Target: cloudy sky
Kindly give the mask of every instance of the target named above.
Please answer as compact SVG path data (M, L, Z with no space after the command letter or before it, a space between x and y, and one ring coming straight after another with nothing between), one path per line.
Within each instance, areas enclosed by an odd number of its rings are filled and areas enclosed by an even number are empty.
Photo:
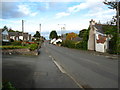
M22 29L21 30L22 25L21 24L22 20L24 20L24 27L25 32L34 33L39 30L39 24L41 23L41 31L43 35L48 35L51 30L56 30L60 35L60 27L64 25L65 23L66 27L66 31L71 31L75 32L85 28L88 28L90 19L94 19L97 23L100 20L101 23L104 23L111 19L115 14L115 10L109 9L108 10L108 6L104 5L103 2L104 0L64 0L46 0L46 3L45 0L6 0L6 1L4 0L4 3L3 0L0 4L2 5L0 8L0 16L1 14L0 21L0 28L2 28L6 25L8 28L12 28L13 30L17 30L21 31Z

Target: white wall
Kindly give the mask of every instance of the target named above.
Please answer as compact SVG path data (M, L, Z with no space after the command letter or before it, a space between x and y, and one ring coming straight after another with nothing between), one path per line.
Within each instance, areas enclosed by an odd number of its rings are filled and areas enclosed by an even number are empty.
M11 39L15 40L15 36L10 36L10 40Z
M19 36L19 39L23 40L23 36Z
M108 47L108 41L106 39L106 42L102 43L97 43L98 37L98 35L101 33L96 33L95 36L95 50L98 52L106 52L106 51Z
M106 51L105 48L106 45L101 43L96 43L96 51L101 52L105 52Z

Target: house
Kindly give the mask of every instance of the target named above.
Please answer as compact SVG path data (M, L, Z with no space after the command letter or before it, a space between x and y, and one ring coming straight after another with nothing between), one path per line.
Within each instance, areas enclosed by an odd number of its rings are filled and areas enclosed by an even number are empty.
M9 32L9 38L15 40L19 40L19 32Z
M77 37L74 38L73 41L82 41L82 38L81 38L77 36Z
M89 39L88 40L88 50L92 50L100 52L105 52L109 49L108 45L109 47L109 43L110 37L109 37L104 33L103 26L102 24L98 24L93 20L91 20L90 23Z
M9 34L7 29L3 30L4 29L0 29L0 42L9 42Z
M14 40L18 40L16 41L21 40L27 41L31 40L31 34L19 32L9 32L9 38Z
M50 43L53 44L56 40L56 38L55 38L51 40Z
M61 43L62 43L62 39L59 38L52 43L55 45L60 42Z

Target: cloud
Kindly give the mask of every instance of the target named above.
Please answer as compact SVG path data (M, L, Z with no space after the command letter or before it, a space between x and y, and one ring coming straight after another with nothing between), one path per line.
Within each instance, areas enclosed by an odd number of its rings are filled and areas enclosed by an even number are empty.
M85 3L81 3L81 4L71 7L68 8L68 10L70 13L75 12L77 12L83 9L85 9L89 6Z
M18 8L16 4L14 3L9 2L9 3L2 2L2 13L1 14L3 19L10 18L18 17L23 16L21 15L23 14L18 11L17 10Z
M31 6L27 5L22 5L16 2L2 2L2 13L0 13L1 14L3 19L14 18L18 18L28 16L34 16L38 14L37 12L32 12L32 11L29 7Z
M61 12L56 14L56 18L60 18L65 16L69 16L70 14L71 13Z
M35 16L39 13L37 12L32 12L29 7L31 6L27 5L19 5L18 8L19 8L18 11L19 11L25 15L26 16Z
M108 14L113 15L114 12L115 13L114 11L110 10L106 11L104 10L105 6L103 2L105 0L85 0L84 2L80 2L80 4L69 7L67 9L64 13L62 12L57 13L56 16L57 18L61 18L65 16L68 16L74 13L81 12L83 11L81 10L87 10L86 14L88 15L87 12L93 12L88 14L91 16L98 16L103 15L103 14L108 16ZM112 13L112 14L110 13L111 11ZM101 9L103 10L100 10Z
M4 2L79 2L84 0L4 0Z
M99 20L103 23L109 21L107 20L111 20L114 15L115 17L116 11L112 9L107 9L100 7L96 7L98 8L94 8L94 9L89 11L85 16L96 20L99 21Z

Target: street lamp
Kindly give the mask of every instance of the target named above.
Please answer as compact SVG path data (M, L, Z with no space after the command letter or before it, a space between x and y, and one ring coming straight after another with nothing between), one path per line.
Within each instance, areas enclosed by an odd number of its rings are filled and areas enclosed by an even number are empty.
M60 29L61 27L61 37L63 35L66 28L66 24L57 24L61 26Z

